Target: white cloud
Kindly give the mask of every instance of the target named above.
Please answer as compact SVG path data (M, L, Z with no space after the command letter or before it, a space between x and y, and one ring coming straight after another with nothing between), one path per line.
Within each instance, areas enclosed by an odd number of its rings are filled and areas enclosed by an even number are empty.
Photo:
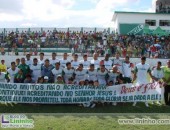
M93 9L87 10L74 10L73 7L77 1L75 0L22 0L22 2L18 6L16 2L16 7L20 7L19 13L15 14L8 13L4 11L4 12L0 11L0 18L1 16L0 22L4 22L6 21L11 22L15 21L16 27L33 27L37 26L56 27L111 27L114 25L111 21L113 13L115 8L122 7L129 5L132 3L135 4L139 4L139 0L87 0L87 2L95 3L96 5ZM7 8L10 8L10 4L9 7ZM1 28L1 23L0 26Z

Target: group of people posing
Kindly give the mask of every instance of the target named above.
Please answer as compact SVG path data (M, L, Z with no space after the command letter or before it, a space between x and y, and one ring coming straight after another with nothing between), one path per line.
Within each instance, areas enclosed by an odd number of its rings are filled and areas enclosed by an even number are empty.
M26 57L19 59L18 57L15 61L11 62L11 67L7 69L5 65L5 61L1 59L0 72L1 72L0 77L0 82L21 83L40 83L38 84L45 83L67 84L84 85L90 85L96 87L100 85L104 85L111 86L119 84L132 83L134 82L139 85L142 84L146 84L150 82L160 82L164 87L164 96L166 105L170 105L170 101L168 95L170 92L170 60L167 61L167 66L162 67L162 63L160 61L153 67L146 63L146 57L141 57L141 62L135 65L131 63L129 57L127 56L123 59L119 57L119 53L116 53L115 58L110 58L110 54L105 54L104 58L101 60L98 59L98 53L94 53L92 59L88 61L88 55L86 54L83 55L83 60L79 60L78 54L72 54L72 59L68 58L68 53L63 53L63 59L58 59L56 53L52 53L52 58L45 60L44 53L40 53L40 57L32 59L30 54L27 54ZM135 103L132 105L134 106L137 104ZM146 107L148 105L146 101Z

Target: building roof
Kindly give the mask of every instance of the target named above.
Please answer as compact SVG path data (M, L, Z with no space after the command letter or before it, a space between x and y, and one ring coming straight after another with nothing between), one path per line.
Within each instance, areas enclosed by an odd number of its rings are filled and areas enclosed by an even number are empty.
M133 12L119 11L115 11L113 17L112 21L116 21L115 20L118 14L144 14L148 15L149 14L156 15L160 14L158 15L170 15L170 13L162 13L148 12Z

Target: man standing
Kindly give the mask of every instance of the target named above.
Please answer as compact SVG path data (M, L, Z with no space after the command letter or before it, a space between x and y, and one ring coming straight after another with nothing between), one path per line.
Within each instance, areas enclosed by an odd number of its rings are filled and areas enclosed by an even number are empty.
M77 83L78 85L80 81L85 81L87 78L87 70L83 69L83 64L79 64L78 68L76 69L74 73L75 73L75 79Z
M10 79L10 83L14 83L14 78L16 73L17 74L19 70L16 66L15 62L11 62L11 69L10 67L7 71L8 76L9 74Z
M22 69L24 77L25 80L25 76L28 74L30 74L30 68L25 62L25 58L21 58L21 64L17 67L20 69Z
M91 64L94 64L96 70L99 68L100 64L100 60L98 60L98 53L94 53L93 55L93 59L91 60Z
M30 68L32 72L32 77L34 81L37 81L39 76L40 78L41 76L41 64L38 64L38 60L39 59L35 58L33 59L33 63L30 67Z
M56 62L55 65L55 67L52 71L53 76L54 74L54 82L57 82L57 79L58 75L62 75L62 71L64 71L62 69L64 68L60 67L60 62Z
M164 96L165 104L170 106L170 99L168 95L169 95L170 91L170 60L167 61L167 66L163 67L162 67L164 74L163 80L164 82Z
M48 79L49 83L54 83L54 79L53 81L54 78L52 73L52 69L55 68L50 64L49 59L46 59L44 65L43 64L41 70L41 74L42 76L46 76L50 79Z
M38 58L38 64L44 64L45 59L44 58L44 53L42 52L39 54L40 58L39 60Z
M70 78L73 78L74 74L74 68L72 67L70 62L67 62L66 64L66 68L63 69L63 74L62 74L64 78L64 82L67 84Z
M72 60L71 65L74 69L78 69L77 68L79 65L78 56L79 55L75 54L73 56L73 62Z
M132 79L132 69L133 65L134 64L130 63L129 58L129 56L126 56L125 61L124 63L123 61L122 68L122 72L125 84L126 83L131 83Z
M6 72L7 70L7 66L5 64L5 60L1 60L0 69L1 72Z
M164 77L164 73L162 68L161 67L162 63L159 61L158 60L157 65L154 69L153 67L152 73L153 79L152 77L153 81L154 82L161 82L162 78ZM159 101L155 102L160 105L161 105Z
M54 51L52 54L52 58L50 58L50 64L54 66L55 68L55 63L60 61L59 60L59 59L56 58L57 55Z
M120 59L120 54L117 52L115 56L117 58L113 59L113 65L114 65L118 66L118 70L122 73L122 67L123 61L124 60Z
M105 67L108 71L112 69L113 63L110 59L109 61L109 54L105 54L105 56L104 63Z
M100 65L100 68L97 69L97 78L100 85L106 85L107 83L107 79L109 76L108 75L108 71L105 67L104 65Z
M68 55L69 54L65 53L64 52L63 57L64 58L60 59L60 63L61 67L66 68L66 63L71 61L68 59Z
M149 64L145 63L146 61L146 57L142 57L141 59L141 63L136 64L135 71L134 69L134 74L133 83L136 79L136 85L148 84L149 82L148 78L147 77L148 72L150 76L152 79L152 76L150 66ZM146 107L150 107L149 106L147 102L146 100L145 103ZM133 105L133 106L137 106L136 105L137 102L134 102Z
M88 57L87 54L84 54L83 56L83 60L82 60L79 62L83 64L83 68L86 69L88 69L90 65L90 61L87 60Z
M31 58L31 55L29 54L26 55L26 59L25 63L30 67L31 66L33 62Z

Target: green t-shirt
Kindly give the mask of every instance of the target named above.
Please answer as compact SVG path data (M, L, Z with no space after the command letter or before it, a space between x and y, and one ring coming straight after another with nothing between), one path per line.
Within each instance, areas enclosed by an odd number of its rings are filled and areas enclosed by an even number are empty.
M30 67L28 65L24 64L25 65L21 64L18 66L18 68L23 70L24 77L25 76L28 74L29 74L30 70Z
M167 84L170 85L170 67L169 69L166 65L165 67L162 67L164 74L164 78L168 81Z

